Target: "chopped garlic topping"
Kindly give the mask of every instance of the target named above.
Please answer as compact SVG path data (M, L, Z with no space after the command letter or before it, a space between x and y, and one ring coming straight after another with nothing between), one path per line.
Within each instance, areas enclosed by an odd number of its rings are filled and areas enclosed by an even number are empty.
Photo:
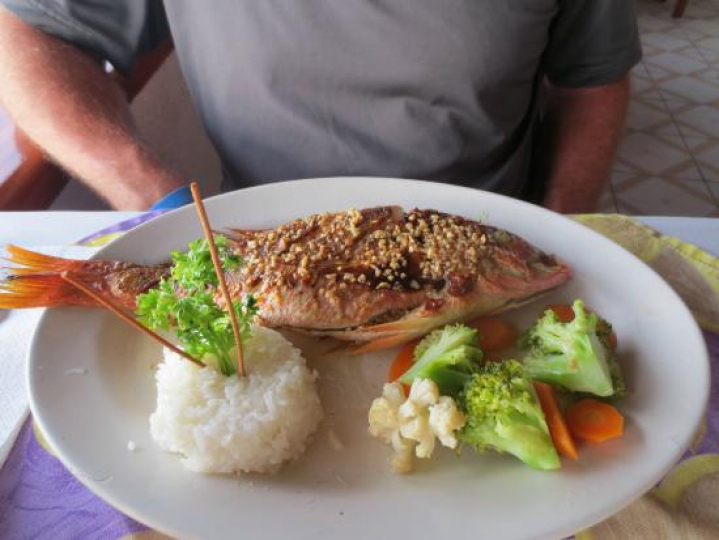
M439 438L441 444L454 449L458 443L455 432L463 427L465 420L452 397L440 396L437 384L428 379L416 379L411 388L409 397L405 400L402 385L398 383L388 383L384 385L382 397L373 400L369 413L369 428L370 434L390 444L393 449L391 464L394 472L402 473L411 472L413 465L413 455L422 458L431 458L435 447L435 438Z

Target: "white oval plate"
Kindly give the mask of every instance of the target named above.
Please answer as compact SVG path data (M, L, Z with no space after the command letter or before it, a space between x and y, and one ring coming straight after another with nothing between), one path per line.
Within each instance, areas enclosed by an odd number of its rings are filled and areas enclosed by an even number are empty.
M160 350L146 339L99 309L65 308L46 311L34 337L29 360L29 387L32 412L49 442L68 469L100 497L132 517L170 535L185 538L369 538L538 539L563 537L604 519L644 493L671 467L690 443L708 400L709 372L705 344L691 314L671 288L642 262L609 240L564 217L506 197L471 189L432 183L370 178L336 178L280 183L226 194L206 201L213 227L264 228L312 213L391 204L437 209L485 221L513 232L569 262L577 276L554 295L513 315L524 325L549 301L569 301L579 296L615 325L631 395L620 404L627 418L625 435L617 441L581 448L581 459L575 463L564 460L561 472L536 472L512 457L489 453L479 456L467 448L460 458L446 450L408 476L394 476L387 463L389 449L367 434L366 413L371 400L379 394L393 350L351 359L324 354L319 344L306 340L301 344L311 364L320 371L320 390L327 417L305 456L275 476L206 476L185 470L177 456L161 452L148 437L148 417L155 405L153 370ZM171 250L181 250L202 234L193 207L184 207L131 231L96 255L100 258L148 262L164 261ZM126 450L130 440L138 444L136 453ZM344 448L334 443L330 431L334 432Z

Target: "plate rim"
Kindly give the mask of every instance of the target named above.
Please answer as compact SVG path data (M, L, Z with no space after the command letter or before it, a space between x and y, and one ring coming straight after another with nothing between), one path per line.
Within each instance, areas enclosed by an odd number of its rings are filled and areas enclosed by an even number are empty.
M662 468L661 473L637 485L628 495L607 505L582 519L576 518L567 520L566 525L556 532L564 537L591 527L613 515L641 497L672 469L690 446L705 415L710 397L710 362L707 346L698 323L684 301L660 274L636 255L610 239L566 215L557 213L537 205L505 195L470 187L423 180L368 176L331 176L315 178L306 178L253 186L204 198L206 204L213 205L216 201L242 196L248 191L274 191L285 185L310 187L336 181L346 182L356 180L410 186L418 184L432 185L471 193L482 192L483 196L507 200L523 208L529 208L552 214L564 221L565 226L582 229L583 233L588 233L609 250L620 250L652 274L657 282L671 295L682 312L692 323L692 339L696 339L701 358L698 363L704 375L701 380L702 404L701 410L691 422L694 427L673 450L671 460ZM46 307L42 313L30 341L25 369L27 390L32 422L38 425L46 442L53 451L52 455L58 459L69 472L91 492L113 508L152 529L179 538L188 538L187 534L164 522L160 523L149 513L127 506L100 482L90 483L83 472L75 466L72 459L58 451L53 437L38 411L38 406L33 388L34 373L32 366L49 311ZM184 212L193 212L191 204L164 213L129 230L121 236L112 240L91 256L90 260L101 258L105 252L137 231L152 227L169 216Z

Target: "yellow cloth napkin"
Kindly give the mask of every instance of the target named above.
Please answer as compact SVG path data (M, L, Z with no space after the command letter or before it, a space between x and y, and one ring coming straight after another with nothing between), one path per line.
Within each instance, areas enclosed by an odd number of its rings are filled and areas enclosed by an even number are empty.
M697 540L719 540L719 453L703 453L684 460L672 470L656 488L606 521L576 535L576 540L678 539ZM719 259L693 245L663 235L627 216L593 214L575 216L576 220L613 240L643 260L665 279L681 296L705 330L719 332ZM693 446L693 451L699 449L706 432L704 428ZM719 392L718 373L714 372L712 394ZM709 415L717 423L719 411L712 411L710 403Z
M627 216L614 214L589 214L574 216L574 219L614 241L644 261L665 279L677 292L692 311L700 325L705 329L719 332L719 259L695 246L675 238L667 237Z

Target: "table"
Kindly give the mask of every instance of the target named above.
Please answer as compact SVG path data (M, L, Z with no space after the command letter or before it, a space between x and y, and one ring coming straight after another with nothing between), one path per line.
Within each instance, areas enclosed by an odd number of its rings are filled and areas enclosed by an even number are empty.
M94 232L139 214L135 212L95 211L86 212L76 211L39 212L33 211L26 212L0 212L0 246L12 243L28 246L43 246L71 244Z
M10 242L31 246L68 244L119 221L135 217L136 213L122 212L0 212L0 246ZM719 218L706 218L640 217L640 221L666 235L673 236L694 244L715 255L719 255ZM97 498L91 498L83 502L83 510L91 516L93 511L104 517L103 526L114 531L113 527L123 531L122 537L128 538L127 532L140 533L147 531L142 525L133 522L109 507L105 511ZM646 522L648 516L655 521L658 515L667 521L661 529L672 536L672 532L681 529L683 522L673 514L662 514L661 506L651 514L631 515L630 522L634 524ZM118 538L121 536L108 536L108 530L103 529L102 534L94 530L97 538ZM663 504L652 499L644 498L638 504ZM57 472L69 476L58 463ZM647 509L643 506L632 505L634 509L638 508L641 513ZM642 533L630 537L658 537L655 535L647 536ZM23 452L22 455L34 457L34 454ZM0 519L0 536L2 536L2 519ZM710 450L715 453L707 458L715 458L716 450ZM107 517L108 511L112 511L112 515Z

